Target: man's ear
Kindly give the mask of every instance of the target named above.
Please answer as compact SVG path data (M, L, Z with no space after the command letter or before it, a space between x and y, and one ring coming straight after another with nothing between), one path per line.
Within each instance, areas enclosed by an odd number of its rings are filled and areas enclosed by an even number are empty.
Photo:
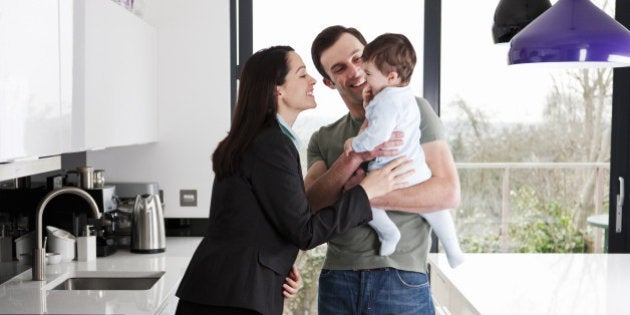
M329 79L327 78L323 78L323 81L324 85L325 85L331 89L336 89L336 87L334 83Z

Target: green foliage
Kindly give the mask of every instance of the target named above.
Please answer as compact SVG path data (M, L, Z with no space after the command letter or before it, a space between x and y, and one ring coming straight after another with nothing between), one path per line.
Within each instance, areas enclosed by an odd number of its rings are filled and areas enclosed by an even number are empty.
M528 253L579 253L586 252L585 229L576 227L574 223L572 207L562 205L556 201L544 202L540 200L535 189L528 185L524 185L515 191L511 191L511 210L508 227L507 252ZM467 253L496 253L503 252L501 245L501 224L494 215L487 211L480 211L473 209L458 208L458 231L462 248ZM465 216L460 213L470 212Z
M544 203L539 202L534 189L529 186L522 186L516 191L512 191L512 207L514 218L510 220L509 231L511 252L532 253L580 253L585 251L584 233L573 225L572 214L570 208L559 204L558 202Z
M283 315L290 315L317 314L318 278L325 259L326 247L326 243L308 251L300 251L295 263L303 281L303 285L294 299L285 300Z
M472 208L460 208L457 217L458 232L461 246L464 251L470 253L490 253L501 252L500 245L500 232L498 228L499 225L495 216L487 211L479 210ZM460 214L459 212L467 212L471 214L466 216Z

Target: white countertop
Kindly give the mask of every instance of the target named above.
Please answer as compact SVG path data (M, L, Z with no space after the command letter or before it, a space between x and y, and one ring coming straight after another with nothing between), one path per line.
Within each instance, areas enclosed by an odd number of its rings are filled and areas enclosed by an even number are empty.
M630 314L630 254L467 254L467 261L455 269L450 268L444 254L431 254L429 259L433 271L438 272L482 315L507 314L570 314L574 315L585 314L611 315Z
M32 281L31 268L18 275L0 286L0 314L78 314L154 314L160 312L168 298L173 295L193 253L202 237L167 237L166 252L157 254L137 254L131 253L127 250L118 250L114 255L98 258L92 262L81 262L75 261L46 266L46 281ZM152 272L164 270L164 274L150 290L124 290L119 291L97 290L81 290L73 291L49 290L69 277L82 274L107 272L111 274L115 272Z

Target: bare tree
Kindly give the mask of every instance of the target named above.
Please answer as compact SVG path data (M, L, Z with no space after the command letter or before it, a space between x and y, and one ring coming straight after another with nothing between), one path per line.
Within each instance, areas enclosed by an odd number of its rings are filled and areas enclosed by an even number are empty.
M612 71L608 69L582 69L573 71L568 71L554 78L554 86L548 98L548 102L545 112L546 129L558 131L552 133L556 147L556 156L560 161L595 162L607 162L610 158L610 115L612 83ZM596 176L590 171L585 170L581 177L583 181L579 196L576 200L574 222L576 226L584 226L588 215L595 206L595 184Z
M610 158L610 128L612 71L604 69L583 69L557 73L552 77L553 83L547 96L542 123L534 124L492 124L481 110L477 110L461 98L447 104L448 115L459 118L449 126L449 142L457 162L607 162ZM572 225L571 229L584 230L586 226L586 218L595 210L595 194L597 175L592 169L575 171L559 170L530 170L512 171L510 188L516 193L524 191L519 188L525 186L536 187L536 205L560 204L571 211ZM463 199L468 200L456 211L459 232L478 238L480 224L486 225L484 238L490 240L496 239L492 233L496 233L493 228L500 219L500 194L498 188L501 182L501 172L465 170L460 172ZM491 250L492 246L476 244L480 251Z

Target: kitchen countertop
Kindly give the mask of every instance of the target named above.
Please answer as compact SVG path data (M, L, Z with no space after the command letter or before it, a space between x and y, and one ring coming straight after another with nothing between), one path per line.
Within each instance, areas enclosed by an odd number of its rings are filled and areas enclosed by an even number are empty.
M6 281L27 270L30 270L31 266L23 264L17 261L11 262L0 262L0 285Z
M590 314L630 314L630 299L627 294L630 290L630 254L467 254L467 260L455 269L450 268L444 254L431 254L429 260L433 270L453 288L472 306L477 313L485 315L504 314Z
M105 257L98 257L94 262L81 262L75 261L46 266L46 281L32 281L31 268L0 285L0 314L152 314L160 313L165 306L167 298L174 295L175 291L192 255L202 238L198 237L167 237L166 252L157 254L137 254L131 253L127 250L118 250L115 254ZM50 290L70 276L83 274L107 272L111 274L129 272L152 272L153 270L166 272L150 290L80 290L72 291Z

